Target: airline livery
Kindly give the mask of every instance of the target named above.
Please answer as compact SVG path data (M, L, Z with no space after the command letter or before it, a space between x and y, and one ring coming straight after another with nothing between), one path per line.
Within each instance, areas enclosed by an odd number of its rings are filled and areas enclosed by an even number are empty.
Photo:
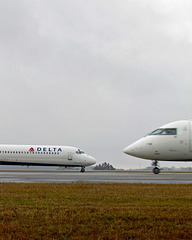
M153 160L153 165L154 167L153 172L157 175L160 171L158 167L158 161L192 161L192 120L181 120L164 125L152 132L148 135L142 138L124 149L124 153L140 158Z
M5 165L24 165L31 166L29 165L38 166L54 166L77 167L81 167L81 172L85 172L85 167L95 164L96 162L95 158L91 157L81 150L79 148L67 146L62 146L28 145L0 145L0 164Z

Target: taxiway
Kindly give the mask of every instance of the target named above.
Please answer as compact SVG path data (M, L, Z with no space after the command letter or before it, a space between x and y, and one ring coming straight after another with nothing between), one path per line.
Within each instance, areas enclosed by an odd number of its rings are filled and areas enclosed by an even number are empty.
M14 182L37 183L61 183L84 182L92 182L99 183L103 182L114 183L161 183L165 184L169 183L186 184L192 184L192 173L165 173L161 172L160 174L156 175L150 172L134 172L120 171L122 172L114 171L109 172L101 171L87 171L83 173L76 171L27 171L29 170L21 171L11 171L0 171L0 182Z

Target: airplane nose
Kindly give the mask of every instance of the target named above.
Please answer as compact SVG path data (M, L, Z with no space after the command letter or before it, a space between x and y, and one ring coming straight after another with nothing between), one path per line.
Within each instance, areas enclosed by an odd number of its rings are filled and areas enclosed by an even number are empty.
M138 148L138 147L135 146L135 143L134 145L132 144L130 145L123 150L123 152L127 154L132 156L136 156L140 151Z
M92 161L93 161L93 165L94 164L96 163L96 159L94 157Z
M91 165L94 165L96 163L96 159L90 156L89 157L89 161Z
M123 151L125 153L132 156L136 157L140 157L144 154L143 153L144 148L143 148L145 144L145 140L144 139L140 139L142 140L139 140L125 148Z
M123 152L129 155L131 155L132 151L132 147L131 146L127 146L129 147L124 148Z

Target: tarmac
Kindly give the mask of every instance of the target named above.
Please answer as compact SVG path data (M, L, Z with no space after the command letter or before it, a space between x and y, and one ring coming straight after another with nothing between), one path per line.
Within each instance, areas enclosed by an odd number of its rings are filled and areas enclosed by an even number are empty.
M162 172L159 174L154 174L151 172L141 172L119 171L85 171L84 173L77 171L57 171L59 170L51 171L45 171L17 170L0 170L0 183L6 182L21 183L66 183L83 182L88 183L86 182L95 183L146 183L169 184L192 184L192 172Z

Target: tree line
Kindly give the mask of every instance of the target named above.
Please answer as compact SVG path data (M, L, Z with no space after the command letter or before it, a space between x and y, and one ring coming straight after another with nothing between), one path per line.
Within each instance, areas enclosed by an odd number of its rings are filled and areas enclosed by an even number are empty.
M116 168L115 168L110 164L106 162L103 163L98 165L97 164L94 168L94 170L116 170Z

